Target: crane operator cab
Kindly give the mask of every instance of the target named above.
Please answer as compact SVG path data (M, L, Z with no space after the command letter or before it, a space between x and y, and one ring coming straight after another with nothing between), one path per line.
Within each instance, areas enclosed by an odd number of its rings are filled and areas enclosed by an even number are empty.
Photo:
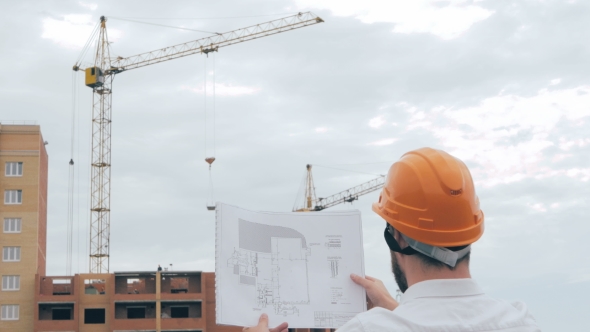
M104 75L102 69L98 67L90 67L85 69L85 85L92 88L99 87L103 85L104 83Z

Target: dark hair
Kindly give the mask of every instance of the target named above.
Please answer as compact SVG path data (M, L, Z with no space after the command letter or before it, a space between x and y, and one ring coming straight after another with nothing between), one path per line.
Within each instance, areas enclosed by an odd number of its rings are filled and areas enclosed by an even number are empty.
M461 258L457 260L455 267L452 267L448 265L433 258L427 256L419 252L417 252L413 255L418 258L423 267L427 268L442 269L443 267L448 269L454 271L459 264L465 261L469 262L470 256L471 251Z

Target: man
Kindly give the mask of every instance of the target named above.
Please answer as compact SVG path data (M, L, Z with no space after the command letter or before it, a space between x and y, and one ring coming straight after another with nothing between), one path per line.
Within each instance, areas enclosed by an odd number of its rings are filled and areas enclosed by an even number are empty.
M378 202L373 204L373 210L386 221L384 236L390 250L392 269L396 282L403 293L400 303L394 300L381 281L371 277L351 276L353 281L364 288L375 308L360 314L337 330L342 332L356 331L541 331L524 304L519 302L512 304L487 297L471 278L469 268L471 244L478 240L483 233L484 219L469 171L463 162L445 152L428 148L423 148L403 154L399 162L392 164ZM258 326L249 328L247 332L269 331L266 317L262 316ZM287 325L283 323L270 332L286 331Z

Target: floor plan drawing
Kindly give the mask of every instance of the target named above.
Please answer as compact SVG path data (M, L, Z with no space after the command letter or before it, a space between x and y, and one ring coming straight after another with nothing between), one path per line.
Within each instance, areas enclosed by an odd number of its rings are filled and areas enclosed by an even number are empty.
M349 211L310 213L293 213L255 212L224 204L218 204L216 211L216 311L216 324L244 326L255 326L261 313L267 313L270 325L287 322L291 328L319 327L340 327L346 315L353 315L366 310L366 295L364 289L353 283L347 276L353 273L364 275L361 219L359 211Z
M342 325L354 317L357 313L343 312L314 312L314 322L316 327L331 327L336 325L338 326Z
M328 257L328 260L330 264L331 278L335 278L337 277L339 273L338 272L339 259L337 258L332 257Z
M239 219L239 247L235 249L233 255L227 262L228 268L232 269L233 273L239 276L239 283L245 286L256 286L257 304L260 308L273 307L275 313L282 315L295 315L299 313L297 305L305 305L309 304L308 272L307 261L310 251L306 244L305 236L293 229L279 226L273 226L255 223ZM287 285L285 281L281 284L281 280L295 280L296 283L291 282Z

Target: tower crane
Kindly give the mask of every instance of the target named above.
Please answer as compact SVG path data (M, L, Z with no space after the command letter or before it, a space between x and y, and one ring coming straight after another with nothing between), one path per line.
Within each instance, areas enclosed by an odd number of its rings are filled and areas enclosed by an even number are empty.
M312 165L309 163L306 167L307 172L305 182L304 205L302 206L294 207L293 212L301 212L320 211L333 206L343 203L351 203L356 200L358 200L358 197L383 188L385 181L385 176L381 176L353 187L324 198L317 198L315 192L315 187L313 182L312 169Z
M91 173L90 268L90 273L108 273L109 267L110 248L109 243L110 236L111 152L112 84L115 76L126 71L195 54L207 54L211 52L217 52L220 48L324 22L321 18L310 12L304 12L291 16L231 31L223 33L217 33L212 36L127 57L118 56L112 59L106 27L107 18L102 16L100 20L93 65L86 68L81 68L81 63L77 62L73 67L73 71L83 71L85 75L85 85L93 89L92 104L92 140Z

